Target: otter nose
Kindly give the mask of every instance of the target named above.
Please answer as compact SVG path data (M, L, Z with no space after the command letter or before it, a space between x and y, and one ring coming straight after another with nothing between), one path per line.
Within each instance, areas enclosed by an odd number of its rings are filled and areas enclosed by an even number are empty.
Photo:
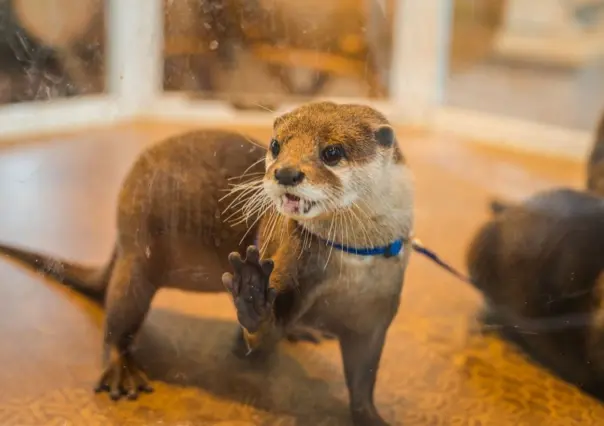
M294 186L299 184L305 177L304 173L297 169L289 167L286 167L275 170L275 178L279 184L286 186Z

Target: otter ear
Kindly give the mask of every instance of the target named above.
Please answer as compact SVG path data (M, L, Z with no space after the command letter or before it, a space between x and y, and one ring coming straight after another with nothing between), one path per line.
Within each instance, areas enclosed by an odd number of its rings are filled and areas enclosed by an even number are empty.
M396 141L396 137L394 131L392 127L388 125L381 125L375 130L374 135L376 140L378 144L384 147L390 147L394 145Z

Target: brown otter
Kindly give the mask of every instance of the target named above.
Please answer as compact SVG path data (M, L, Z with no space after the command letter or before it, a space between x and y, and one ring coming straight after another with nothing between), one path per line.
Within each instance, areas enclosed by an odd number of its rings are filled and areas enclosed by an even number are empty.
M588 157L587 168L587 175L586 186L588 190L600 195L604 195L604 114L600 120L597 127L593 145Z
M122 185L118 200L117 215L118 236L110 262L102 269L89 268L39 253L0 244L0 252L17 259L99 301L105 300L105 368L97 386L97 390L108 390L114 400L125 394L133 400L140 390L151 391L145 377L132 358L130 351L132 342L148 311L153 297L160 287L170 287L193 291L209 292L224 291L220 277L227 266L227 256L234 250L243 250L254 241L257 228L252 211L247 222L230 214L227 206L236 207L253 194L245 188L246 182L263 173L265 149L257 142L236 133L213 130L202 130L179 135L154 145L140 155ZM292 339L312 339L316 337L301 330L288 336ZM235 183L241 191L228 193Z
M276 119L271 143L266 158L266 173L256 181L255 194L245 206L248 211L263 210L257 245L248 247L245 260L237 252L228 256L235 274L225 273L222 280L232 296L248 347L251 351L271 346L287 332L299 324L331 333L339 338L350 399L350 408L355 425L387 425L375 407L373 397L379 363L388 328L397 312L410 251L409 239L413 224L413 180L391 127L383 115L368 106L319 102L302 106Z
M594 194L568 189L557 189L536 194L518 205L496 202L492 206L495 216L480 228L470 245L467 255L467 265L472 283L483 293L487 302L484 319L489 328L493 328L518 345L533 359L567 381L598 397L604 397L604 200Z

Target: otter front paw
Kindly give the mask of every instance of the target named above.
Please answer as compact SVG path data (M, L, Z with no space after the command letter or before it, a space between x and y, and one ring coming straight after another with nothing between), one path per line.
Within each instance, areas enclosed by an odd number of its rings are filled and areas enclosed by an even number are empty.
M233 298L239 323L250 333L256 333L264 323L271 318L273 305L277 295L277 290L269 287L269 279L274 267L273 261L269 259L261 261L258 249L254 245L247 248L245 261L236 251L230 254L228 260L234 270L234 274L226 273L222 275L222 282Z

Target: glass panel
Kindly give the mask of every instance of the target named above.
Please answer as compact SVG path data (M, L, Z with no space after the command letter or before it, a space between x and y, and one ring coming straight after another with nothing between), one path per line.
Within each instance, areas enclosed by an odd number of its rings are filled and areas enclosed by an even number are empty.
M165 26L165 90L194 92L206 98L236 98L242 101L248 94L255 99L275 97L321 95L325 96L382 97L388 94L387 80L390 63L391 33L394 1L336 0L277 1L271 0L164 0Z
M41 100L60 97L70 97L103 92L105 84L104 71L104 0L0 0L0 104Z
M447 105L466 108L544 123L589 130L594 127L604 102L604 1L589 0L556 1L550 0L456 0L450 54L450 67L447 90Z

